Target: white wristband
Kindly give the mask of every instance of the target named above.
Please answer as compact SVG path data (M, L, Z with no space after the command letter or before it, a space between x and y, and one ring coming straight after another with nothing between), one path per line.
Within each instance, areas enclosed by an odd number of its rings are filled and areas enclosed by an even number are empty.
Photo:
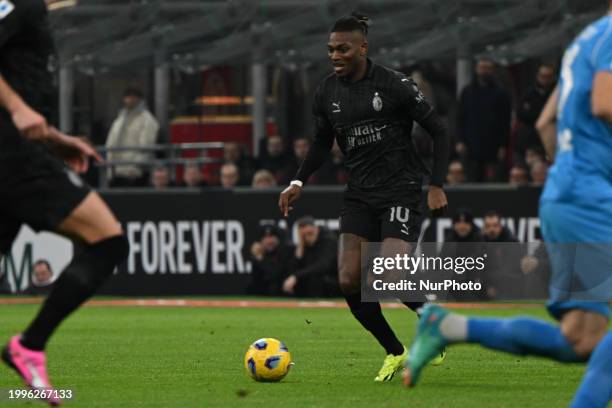
M290 183L290 185L295 185L301 188L302 186L303 188L303 182L299 180L292 180Z

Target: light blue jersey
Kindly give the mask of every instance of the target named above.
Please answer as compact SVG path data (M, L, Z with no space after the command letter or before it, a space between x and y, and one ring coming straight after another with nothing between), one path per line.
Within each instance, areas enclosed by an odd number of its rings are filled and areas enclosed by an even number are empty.
M591 102L591 94L593 81L597 72L604 71L612 72L612 15L609 14L590 25L577 37L564 54L561 73L557 111L557 151L554 165L550 171L541 201L554 201L579 204L583 209L585 205L596 204L602 211L608 210L612 215L612 125L592 115Z
M576 309L590 310L609 317L610 309L607 302L612 295L612 125L592 115L591 97L593 83L596 73L603 71L612 72L612 15L607 15L586 28L567 49L563 58L557 108L557 149L554 166L550 170L540 202L540 216L542 233L546 243L552 267L549 310L556 317L560 317L569 310Z

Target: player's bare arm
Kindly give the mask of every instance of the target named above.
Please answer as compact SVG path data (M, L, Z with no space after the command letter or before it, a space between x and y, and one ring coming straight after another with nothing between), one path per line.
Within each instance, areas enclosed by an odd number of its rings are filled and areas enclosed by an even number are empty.
M611 124L612 124L612 98L610 97L612 94L612 72L604 71L600 71L595 76L593 83L591 98L591 102L593 115Z
M547 155L550 161L554 161L556 142L556 114L558 95L558 86L553 92L549 98L536 123L536 128L540 135L541 140Z
M4 79L0 74L0 105L6 109L10 114L14 123L17 128L24 136L35 139L40 139L48 136L49 130L46 119L27 104L23 100Z

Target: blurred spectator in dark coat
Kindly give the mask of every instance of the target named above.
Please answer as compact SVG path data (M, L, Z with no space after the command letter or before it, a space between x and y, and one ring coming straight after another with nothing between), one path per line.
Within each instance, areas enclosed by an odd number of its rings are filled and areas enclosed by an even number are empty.
M176 185L172 181L170 176L170 172L169 168L164 165L156 165L153 170L151 174L151 187L157 190L162 190L169 187L173 187Z
M263 169L259 170L254 174L252 182L252 187L255 189L263 189L272 188L277 186L276 180L273 174L267 170Z
M528 254L522 257L520 267L523 274L523 288L522 299L544 299L548 298L548 285L550 274L550 265L546 245L542 242L538 243L531 243L527 244L532 248L534 245L538 245L533 252L533 254Z
M537 186L543 186L546 181L548 170L548 166L545 162L541 161L537 161L531 166L530 173L532 185Z
M515 165L510 169L509 180L509 184L517 186L522 186L527 185L529 181L527 171L524 167L519 165Z
M240 176L238 167L233 163L225 163L220 169L220 178L221 186L225 188L230 189L236 187L238 184Z
M282 295L281 287L288 273L287 269L293 255L294 249L291 245L286 244L280 229L273 225L266 225L261 228L259 240L253 243L251 247L252 279L247 289L247 293L255 295Z
M200 164L196 163L189 163L185 165L184 169L182 186L190 188L197 188L206 187L208 183L204 182Z
M317 297L333 295L337 290L338 286L337 277L337 241L328 230L316 225L312 217L307 216L297 220L298 230L298 240L294 254L289 267L290 274L283 283L283 291L289 295Z
M331 156L326 160L318 171L314 175L316 184L325 185L342 185L346 184L347 176L344 162L345 160L339 146L335 140L331 152Z
M554 67L549 64L541 64L538 69L535 84L528 88L518 104L516 110L516 114L518 121L518 127L516 145L516 150L520 156L524 155L526 149L530 147L542 147L538 133L535 128L535 124L544 106L555 86L556 80L556 72Z
M260 156L259 163L259 168L269 170L274 174L278 184L283 185L289 183L295 174L291 174L292 167L291 156L286 152L282 138L276 134L268 137L266 145L266 151Z
M460 258L475 258L484 256L484 250L483 237L479 228L475 225L472 213L468 208L460 208L454 215L452 219L452 229L445 235L445 241L439 256L443 258L451 257L455 259ZM462 274L457 274L453 272L447 272L447 279L453 279L458 282L480 282L483 286L482 293L453 292L449 292L450 297L456 300L473 300L477 297L482 299L486 299L486 291L481 274L478 270L473 270Z
M239 179L237 185L246 186L250 185L253 176L257 167L255 160L249 156L246 152L245 146L237 142L225 142L223 154L224 154L224 163L231 163L237 166L239 173Z
M490 211L484 215L483 224L483 235L486 246L486 252L488 256L486 264L486 268L483 274L483 279L486 284L487 294L490 299L514 299L520 294L522 286L522 277L520 271L519 262L523 253L517 239L507 227L503 226L500 214L495 211Z
M447 186L453 186L465 183L465 176L464 167L462 163L458 160L454 160L449 164L448 171L446 178Z
M494 65L492 61L482 59L478 61L476 68L476 79L461 92L458 116L458 142L456 146L456 153L467 158L468 172L468 178L473 181L495 181L495 177L498 172L497 164L505 159L508 142L511 122L511 102L509 94L497 84L494 75Z
M31 285L22 293L30 295L45 296L49 294L53 286L54 280L53 272L51 266L47 260L42 259L35 262L32 271Z

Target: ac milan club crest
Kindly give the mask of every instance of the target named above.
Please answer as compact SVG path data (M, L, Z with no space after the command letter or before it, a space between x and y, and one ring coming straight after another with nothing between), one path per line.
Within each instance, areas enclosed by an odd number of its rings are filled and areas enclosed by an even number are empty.
M381 111L383 106L383 102L378 93L377 91L372 101L372 104L375 111Z

